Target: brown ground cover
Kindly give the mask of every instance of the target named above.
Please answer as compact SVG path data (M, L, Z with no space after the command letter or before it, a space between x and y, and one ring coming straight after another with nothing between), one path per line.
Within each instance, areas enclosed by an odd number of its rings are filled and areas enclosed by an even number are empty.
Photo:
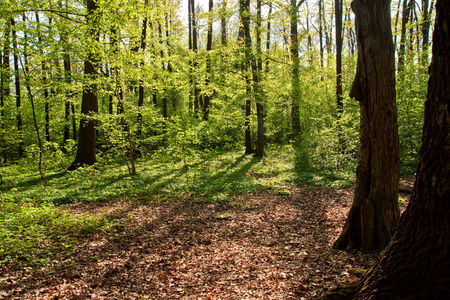
M72 213L86 213L105 216L114 220L114 230L98 233L79 241L79 247L73 255L64 258L40 270L21 269L10 266L1 270L0 278L0 298L9 299L312 299L334 286L350 282L356 279L352 271L356 268L367 268L375 261L377 254L364 254L353 251L338 251L331 248L334 241L339 235L352 202L353 190L311 187L298 185L283 196L272 190L267 190L252 194L233 196L232 201L221 203L198 203L202 199L196 196L188 195L157 204L138 200L116 200L105 203L77 204L65 207ZM407 205L401 202L402 209Z

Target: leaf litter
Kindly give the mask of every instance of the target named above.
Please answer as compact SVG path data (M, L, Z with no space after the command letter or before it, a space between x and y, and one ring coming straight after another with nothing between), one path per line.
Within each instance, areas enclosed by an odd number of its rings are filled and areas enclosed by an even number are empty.
M357 279L355 270L369 268L377 258L377 254L334 250L331 246L341 232L353 199L353 190L297 185L281 196L272 189L248 194L231 196L231 201L216 203L199 202L200 195L183 195L164 202L118 199L100 203L84 203L69 205L62 208L74 214L86 214L106 217L111 221L112 230L99 232L79 240L78 248L72 255L64 257L39 270L32 270L9 265L0 268L0 298L11 299L313 299L335 286L349 283ZM403 211L407 201L401 201L400 205ZM407 200L408 195L404 194L400 197Z

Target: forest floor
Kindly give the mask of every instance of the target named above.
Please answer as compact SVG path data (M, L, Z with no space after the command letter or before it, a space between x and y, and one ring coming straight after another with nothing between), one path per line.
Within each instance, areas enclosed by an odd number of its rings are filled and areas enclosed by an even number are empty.
M333 287L357 280L351 269L358 268L367 268L376 260L377 254L333 250L331 246L341 231L353 199L353 190L297 185L280 193L267 189L260 192L234 196L214 203L193 195L177 196L158 203L135 199L118 199L107 202L81 203L63 206L70 213L103 216L112 220L113 230L91 234L80 240L76 251L40 269L22 268L10 265L0 268L0 298L5 299L313 299ZM400 195L405 201L399 202L403 211L406 206L408 195Z

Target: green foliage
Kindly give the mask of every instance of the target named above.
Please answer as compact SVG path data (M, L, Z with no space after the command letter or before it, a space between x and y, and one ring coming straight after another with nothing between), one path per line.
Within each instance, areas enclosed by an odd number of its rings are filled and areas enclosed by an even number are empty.
M0 201L0 262L7 262L11 260L15 260L28 265L39 265L48 263L51 260L59 256L68 254L76 249L78 237L91 233L101 228L104 221L96 217L79 215L80 216L73 216L66 213L62 213L59 209L48 203L35 204L31 203L17 203L10 201Z

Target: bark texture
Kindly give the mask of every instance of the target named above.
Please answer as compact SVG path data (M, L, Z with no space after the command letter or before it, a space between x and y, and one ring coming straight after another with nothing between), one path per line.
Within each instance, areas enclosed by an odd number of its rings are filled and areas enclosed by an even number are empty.
M350 248L362 250L382 250L389 242L398 224L399 219L398 190L400 165L395 83L395 73L394 50L391 31L390 0L369 1L365 0L356 0L351 3L355 15L358 46L358 58L356 75L349 95L360 103L360 146L354 202L342 234L333 247L340 249Z
M73 170L83 165L92 165L97 162L95 146L96 142L96 122L94 118L98 111L98 100L96 94L96 88L93 82L98 72L96 65L95 51L91 50L87 58L84 63L84 73L87 77L87 81L83 88L81 111L82 115L80 121L78 145L76 156L74 161L68 169ZM95 47L99 37L96 12L98 9L97 1L91 0L87 0L87 12L88 32L89 38L92 42L90 47Z
M351 286L328 293L323 299L450 299L450 177L450 137L449 133L450 121L450 60L450 33L449 29L450 13L450 7L442 0L438 0L436 6L437 15L433 41L433 57L429 72L428 94L425 106L425 119L420 157L414 188L409 205L403 215L397 232L378 262L358 281Z

